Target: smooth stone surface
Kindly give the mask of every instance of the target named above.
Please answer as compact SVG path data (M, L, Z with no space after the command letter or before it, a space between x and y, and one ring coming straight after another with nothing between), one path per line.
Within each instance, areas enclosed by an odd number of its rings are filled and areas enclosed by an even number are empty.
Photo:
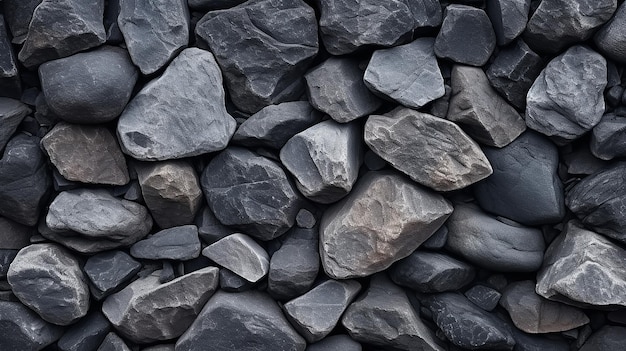
M7 279L13 292L20 300L24 304L33 310L48 322L59 325L68 325L75 322L87 314L90 304L89 290L84 275L80 268L78 260L67 250L55 244L33 244L21 250L13 261L8 272Z
M45 321L38 316L35 312L18 302L0 301L0 340L2 340L2 346L8 350L21 351L40 350L53 343L63 334L63 328Z
M626 331L625 327L607 325L601 328L593 334L591 336L580 349L580 351L609 351L622 349L626 347L626 341L623 336Z
M192 259L200 256L201 244L198 234L198 228L194 225L185 225L162 230L147 238L139 241L131 246L130 253L135 258L155 260L178 260L182 261Z
M603 160L610 160L614 158L622 158L626 156L626 118L624 117L613 114L606 114L601 119L599 123L592 129L590 144L590 151L594 156Z
M98 348L97 351L131 351L131 350L122 338L120 338L115 332L109 332L106 336L102 343Z
M116 250L99 253L92 256L87 259L83 269L86 276L90 280L92 287L92 293L97 300L101 299L120 289L127 282L141 269L142 265L137 261L123 251Z
M442 97L445 92L443 79L434 52L434 38L419 38L411 43L387 49L377 50L373 53L363 77L365 85L371 90L383 96L393 100L405 106L417 109L438 98Z
M266 276L269 271L269 261L270 257L264 249L250 237L244 234L236 233L228 236L210 245L202 250L202 254L221 266L240 276L250 282L255 283Z
M43 1L41 0L7 0L3 2L3 8L4 16L13 38L13 44L22 45L28 32L28 28L35 8Z
M447 241L448 234L448 230L444 223L444 225L440 227L437 231L422 244L422 247L426 249L435 250L442 249Z
M0 150L3 150L11 137L16 131L18 126L23 120L27 116L31 113L31 109L29 107L18 100L5 97L0 97Z
M207 267L184 275L164 284L159 283L159 271L134 281L121 291L110 296L105 300L102 306L102 310L119 334L136 343L148 343L175 338L183 334L192 323L204 305L215 292L218 282L218 269L214 267Z
M496 37L496 43L500 46L504 46L511 42L521 34L525 30L531 5L531 0L487 0L487 5L486 10L494 29Z
M487 177L493 172L490 164L478 145L454 123L431 115L404 108L398 108L384 115L371 115L366 122L364 136L366 144L377 154L391 164L395 168L406 174L416 182L438 191L449 191L463 188Z
M26 246L30 245L30 237L36 233L33 228L16 222L4 217L0 217L0 249L18 250Z
M325 271L328 276L335 279L342 279L367 276L385 269L397 261L409 255L438 229L453 211L451 204L440 195L418 185L396 173L388 172L369 172L361 178L351 193L345 198L325 211L320 224L320 256Z
M225 106L225 94L222 84L222 73L213 56L210 52L196 48L190 48L182 51L159 77L146 84L130 102L120 117L117 127L117 133L123 151L134 158L141 160L160 160L189 157L224 149L236 129L236 122L227 112Z
M314 214L309 211L309 210L303 208L298 211L298 213L296 217L296 223L297 227L302 228L310 229L314 227L317 223L317 220Z
M309 345L306 349L306 351L334 351L338 350L345 351L361 351L362 347L359 343L355 341L348 336L344 334L340 334L327 337L320 341Z
M60 351L71 351L94 350L102 343L110 329L109 322L99 310L90 313L67 329L67 330L58 341L57 345Z
M482 285L475 285L464 293L467 299L482 309L486 311L491 311L496 308L501 298L502 294L493 288Z
M597 31L594 37L594 41L600 52L614 60L621 63L626 63L626 51L625 47L626 43L626 6L622 3L614 14L612 18Z
M441 253L421 251L414 251L411 255L395 264L389 272L390 278L397 284L422 293L432 293L458 290L471 282L475 276L475 271L472 266L447 255Z

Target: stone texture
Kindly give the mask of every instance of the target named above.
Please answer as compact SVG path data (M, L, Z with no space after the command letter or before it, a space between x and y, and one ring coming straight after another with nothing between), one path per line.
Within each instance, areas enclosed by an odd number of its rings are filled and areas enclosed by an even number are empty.
M13 38L13 44L17 44L20 45L24 43L32 17L34 10L43 0L5 0L3 6L4 16Z
M487 5L486 10L494 29L496 37L496 41L499 46L504 46L511 42L521 34L525 30L531 5L531 0L487 0Z
M225 109L225 93L222 86L222 74L213 56L210 52L196 48L190 48L181 52L167 68L163 74L145 85L129 103L118 121L117 132L123 151L138 160L160 160L189 157L224 149L236 129L236 123Z
M301 0L274 1L270 0L253 0L227 10L209 12L199 22L196 27L196 39L201 45L206 44L215 55L223 73L233 103L243 112L254 113L268 105L295 100L303 92L304 84L302 76L318 51L317 25L314 10Z
M626 6L622 3L614 14L612 18L597 31L594 37L594 41L600 52L601 52L610 58L621 63L626 63L626 51L625 47L626 43Z
M19 74L17 58L8 35L4 18L0 22L0 95L16 99L20 98L22 87Z
M13 292L20 300L24 304L33 310L48 322L59 325L68 325L75 322L87 314L89 307L89 290L84 276L80 268L78 260L67 250L55 244L33 244L21 250L13 261L8 272L7 279Z
M135 260L123 251L116 250L96 254L88 258L83 268L84 273L91 283L91 291L93 296L98 300L115 292L121 289L125 283L132 279L142 266L139 262Z
M147 238L139 241L131 246L130 253L135 258L155 260L188 260L196 258L200 255L201 245L198 233L198 228L194 225L185 225L162 230Z
M383 115L371 115L366 122L364 136L366 144L376 153L397 169L408 175L414 181L438 191L449 191L463 188L487 177L493 172L490 164L478 145L455 124L449 121L434 116L409 109L398 108L387 114Z
M17 254L19 250L14 250L0 249L0 279L5 279L7 275L8 270L11 263Z
M212 211L208 206L204 205L202 210L198 214L194 223L195 223L198 228L198 234L204 243L211 244L233 233L233 230L221 224Z
M626 331L625 327L605 325L593 334L590 337L579 350L582 351L609 351L622 349L626 347L626 341L623 336Z
M205 11L225 9L233 7L245 2L245 0L188 0L189 7L193 10L197 10L207 12Z
M471 288L464 293L467 299L482 309L486 311L491 311L496 308L501 298L502 294L493 288L487 286L481 285L476 285Z
M97 351L132 351L120 336L113 332L109 332L106 336L102 343L98 348Z
M147 343L175 338L181 335L191 325L203 306L215 292L218 282L218 269L214 267L207 267L184 275L164 284L159 283L159 271L134 281L121 291L110 296L103 303L102 310L119 334L136 343Z
M359 180L353 191L345 198L325 211L320 224L320 253L323 266L327 275L335 279L341 279L366 276L384 270L397 261L407 256L434 233L448 217L453 209L449 202L440 195L413 183L398 174L387 172L369 172Z
M419 38L411 43L387 49L378 50L374 52L369 62L363 78L365 85L371 90L381 95L405 106L417 109L438 98L442 97L445 92L443 79L434 52L434 38Z
M601 119L599 123L592 129L590 144L590 151L594 156L603 160L610 160L614 158L622 158L626 156L626 118L613 114L606 114Z
M265 250L250 237L244 234L236 233L228 236L210 245L202 250L202 254L221 266L240 276L251 283L255 283L266 276L269 271L269 256Z
M99 310L90 313L67 329L67 330L59 340L57 344L60 351L72 351L95 350L102 343L110 329L109 322Z
M11 137L16 131L18 126L23 120L27 116L31 113L31 109L29 107L18 100L4 97L0 97L0 150L3 150Z
M4 217L0 217L0 249L18 250L30 244L30 237L36 233L33 228L16 222Z
M361 345L357 342L352 339L349 336L342 334L327 337L320 341L309 345L306 349L306 351L334 351L338 350L345 351L361 351L362 349Z
M0 301L0 338L3 348L14 351L23 351L40 350L53 343L62 335L63 331L61 327L51 324L43 320L34 312L19 302Z

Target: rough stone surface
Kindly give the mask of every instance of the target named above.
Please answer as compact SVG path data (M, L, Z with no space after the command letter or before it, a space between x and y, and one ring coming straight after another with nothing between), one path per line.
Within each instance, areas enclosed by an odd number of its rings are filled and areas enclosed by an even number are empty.
M35 8L43 1L41 0L5 0L3 6L4 16L13 38L13 44L22 45L28 32L28 28Z
M196 48L190 48L181 52L167 68L161 76L148 83L129 103L118 121L117 132L123 151L138 160L161 160L194 156L224 149L235 131L236 123L225 109L225 94L222 84L222 74L213 56L210 52Z
M198 228L194 225L185 225L162 230L147 238L139 241L131 246L130 251L131 255L136 258L155 260L189 260L200 256L201 245L198 233Z
M624 338L624 333L626 333L626 327L607 325L595 332L584 344L580 349L580 351L608 351L624 349L626 346L626 341Z
M487 0L487 13L493 26L496 37L496 41L499 46L504 46L511 42L521 34L525 30L531 5L531 0Z
M345 351L361 351L362 349L361 345L346 335L342 334L327 337L317 343L311 344L306 348L306 351L334 351L338 350Z
M626 118L613 114L605 114L598 124L594 127L591 134L590 149L591 152L594 156L603 160L610 160L617 157L622 158L626 156Z
M195 223L198 228L198 232L201 239L207 244L211 244L235 232L234 231L221 224L212 211L206 204L198 214L194 223Z
M369 172L359 180L355 188L347 197L324 212L320 227L320 254L325 273L332 278L341 279L366 276L385 269L395 262L407 256L434 233L448 217L453 209L449 202L440 195L424 188L395 173L387 172Z
M9 140L25 117L31 113L31 109L29 107L18 100L4 97L0 97L0 150L3 150Z
M365 142L374 152L415 181L438 191L449 191L463 188L487 177L493 172L490 164L478 145L454 123L434 116L409 109L398 108L387 114L383 115L371 115L365 125Z
M96 310L74 324L68 329L59 340L57 344L58 348L62 351L71 351L94 350L102 343L110 329L109 322L99 310Z
M482 285L476 285L471 288L464 293L467 299L479 307L486 311L491 311L496 308L501 298L502 294L493 288Z
M106 336L102 343L98 348L97 351L131 351L131 350L122 338L120 338L115 332L109 332Z
M67 250L55 244L33 244L21 250L13 261L8 272L7 279L13 292L20 300L24 304L33 310L48 322L59 325L70 325L87 314L89 307L89 290L84 276L80 268L78 260Z
M83 269L85 274L91 283L91 290L94 297L99 300L120 289L124 283L128 281L141 269L142 265L123 251L116 250L95 254L87 259Z
M53 343L62 335L63 331L61 327L51 324L43 320L34 312L19 302L0 301L0 339L2 342L2 347L8 350L21 351L40 350Z
M224 238L203 249L202 254L213 261L250 282L255 283L266 276L269 271L269 256L265 250L250 237L244 234L236 233Z
M595 44L601 52L610 58L621 63L626 63L626 51L625 47L626 43L626 6L623 2L617 10L612 18L595 33L594 40Z
M0 95L17 99L21 97L22 86L19 74L17 58L7 32L6 24L4 18L0 22Z

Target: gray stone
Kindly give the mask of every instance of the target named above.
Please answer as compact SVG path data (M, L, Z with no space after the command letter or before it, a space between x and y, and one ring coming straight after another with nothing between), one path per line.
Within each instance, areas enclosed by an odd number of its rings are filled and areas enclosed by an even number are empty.
M191 164L184 160L171 160L173 161L156 162L137 164L136 169L144 200L158 226L163 229L192 223L202 203L203 194L200 188L198 175Z
M176 351L198 351L205 350L207 345L211 345L213 351L228 351L232 350L251 351L273 350L278 351L303 351L306 346L306 342L289 324L277 304L265 293L258 291L250 291L239 293L229 293L218 291L207 303L194 322L178 340L176 344Z
M28 28L28 32L21 50L18 55L19 60L29 69L34 68L44 62L68 56L84 50L98 46L106 41L106 35L103 24L104 0L43 0L34 10ZM63 26L54 25L62 22Z
M125 283L131 279L138 273L142 266L139 262L135 260L123 251L109 251L96 254L88 258L84 266L83 271L91 283L91 290L94 297L99 300L108 295L121 289Z
M298 211L298 213L296 217L296 225L300 228L312 229L317 223L317 221L314 214L309 211L309 210L303 208Z
M196 27L196 39L201 45L206 44L214 54L222 70L230 96L236 107L245 112L254 113L267 105L296 100L304 90L304 82L302 76L318 51L318 30L314 10L301 0L287 0L278 2L269 0L253 0L227 10L209 12L199 22Z
M99 310L97 310L92 312L68 328L67 330L59 340L57 344L60 351L72 351L95 350L102 343L110 329L109 322Z
M15 250L0 249L0 279L5 279L7 275L8 270L11 263L17 254L19 250L13 249Z
M393 100L405 106L417 109L436 99L445 95L444 82L434 52L434 38L419 38L411 43L387 49L378 50L374 52L369 62L363 78L365 85L371 90L383 96Z
M4 16L13 38L13 44L17 44L20 45L24 43L32 17L34 10L43 0L5 0L3 3Z
M446 223L449 230L446 248L475 264L481 267L495 271L512 272L533 272L540 268L545 250L545 244L541 230L535 228L509 224L483 212L476 206L469 204L455 204L455 209Z
M21 224L4 217L0 217L0 249L5 249L18 250L29 245L31 236L35 234L35 230L31 227Z
M123 339L121 339L115 332L109 332L106 336L102 343L98 348L97 351L132 351L126 344Z
M0 95L8 97L18 99L21 97L21 92L22 88L21 81L19 74L17 59L8 35L4 19L0 19ZM5 17L6 15L6 9L5 11Z
M515 351L570 351L570 342L565 337L561 337L557 334L549 334L545 335L539 334L527 334L512 326L511 327L511 331L516 342Z
M210 245L211 244L235 232L233 230L221 224L212 211L206 204L198 214L196 218L195 223L198 228L198 233L202 241Z
M309 345L306 349L306 351L335 351L339 350L344 351L361 351L362 349L361 345L357 342L352 339L349 336L342 334L327 337L320 341Z
M219 273L220 289L224 291L231 292L240 292L250 290L255 284L251 283L238 275L222 267Z
M230 8L238 5L246 1L244 0L188 0L188 4L191 9L205 12L213 10L217 10Z
M398 108L384 115L371 115L366 122L364 136L366 144L376 153L397 169L406 174L414 181L438 191L448 191L460 189L486 178L493 172L490 164L478 145L454 123L431 115L404 108Z
M295 135L284 145L280 152L280 159L284 167L294 176L297 188L308 199L325 204L336 202L348 194L357 180L363 152L361 127L356 122L341 124L331 120L327 120L311 127Z
M155 345L143 348L141 351L175 351L175 344L158 344L160 345Z
M612 18L597 31L594 37L594 41L600 52L601 52L610 58L621 63L626 63L626 52L625 48L626 42L626 6L622 3L618 8Z
M469 135L476 140L488 146L501 147L508 145L527 129L524 120L516 110L510 105L492 88L487 77L481 68L468 66L456 65L452 68L451 79L452 93L447 114L447 119L460 124Z
M192 323L204 305L215 292L218 282L218 269L214 267L207 267L182 276L163 284L159 282L159 271L152 272L152 274L134 281L121 291L110 296L103 303L102 310L119 334L136 343L149 343L162 340L168 340L180 336Z
M107 43L112 44L119 44L125 41L119 27L118 23L118 19L121 9L121 0L109 0L106 4L104 12L104 17L103 22L105 29L106 33L106 37Z
M606 325L601 328L592 335L579 350L582 351L610 351L624 349L626 346L626 341L624 338L624 333L626 333L626 328L624 327Z
M527 94L526 121L528 127L548 136L558 143L563 144L578 138L595 126L600 120L605 111L605 104L603 93L607 83L607 69L606 60L599 54L584 46L573 46L564 53L551 60L535 81Z
M352 192L345 198L325 211L320 224L320 252L322 264L327 275L335 279L342 279L367 276L385 269L397 261L409 255L438 229L453 211L451 204L440 195L422 187L395 173L387 172L370 172L361 178Z
M7 279L13 292L20 300L24 304L33 310L48 322L59 325L68 325L75 322L87 314L89 307L89 290L84 276L80 268L78 260L67 250L55 244L33 244L22 249L13 261L8 272Z
M496 290L492 288L482 285L475 285L464 293L467 299L482 309L486 311L491 311L496 308L501 298L502 294Z
M386 347L392 347L397 350L406 350L443 351L444 349L437 339L435 335L420 319L410 303L408 298L403 290L396 286L381 273L372 277L368 290L356 301L349 306L342 318L342 323L352 338L363 343Z
M496 37L496 41L499 46L504 46L511 42L521 34L525 30L531 5L531 0L487 0L487 13L493 26Z
M267 275L269 271L269 256L265 250L250 237L244 234L236 233L228 236L210 245L202 250L202 254L221 266L240 276L248 281L252 283L256 283Z
M198 233L198 228L194 225L185 225L162 230L147 238L139 241L131 246L130 253L135 258L155 260L188 260L196 258L200 255L201 245Z
M447 241L448 234L448 230L444 223L444 225L440 227L437 231L422 244L422 247L426 249L435 250L442 249Z
M0 301L0 338L3 349L14 351L25 351L40 350L53 343L62 335L63 331L61 327L49 323L40 318L37 314L19 302Z
M382 101L372 94L363 81L363 72L359 67L359 63L354 59L347 58L331 57L309 71L305 76L309 100L312 106L328 115L339 123L346 123L374 112L381 106Z
M23 120L27 116L31 113L31 109L29 107L18 100L4 97L0 97L0 150L3 150L11 137L16 131L18 126Z
M162 75L148 83L129 103L118 121L117 132L123 151L138 160L160 160L189 157L224 149L236 129L236 122L227 112L225 106L225 94L222 84L222 74L213 56L210 52L196 48L190 48L181 52L167 68Z
M606 114L601 119L599 123L592 129L590 144L590 150L593 155L603 160L610 160L617 157L622 158L626 156L626 118L624 117L613 114Z

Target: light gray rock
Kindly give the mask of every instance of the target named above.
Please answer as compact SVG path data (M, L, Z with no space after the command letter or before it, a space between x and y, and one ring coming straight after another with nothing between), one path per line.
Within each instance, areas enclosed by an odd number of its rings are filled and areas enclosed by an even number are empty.
M83 268L84 273L91 283L91 292L94 297L99 300L122 288L124 283L128 282L131 279L139 272L142 267L141 263L135 260L124 251L116 250L114 251L108 251L96 254L88 258Z
M227 269L252 283L256 283L267 275L269 271L269 256L265 250L250 237L244 234L236 233L228 236L214 243L203 249L202 254L221 266Z
M11 137L14 134L22 120L31 113L31 109L29 107L18 100L4 97L0 97L0 150L3 150Z
M626 155L626 118L613 114L606 114L601 119L599 123L592 129L590 144L590 151L594 156L603 160L610 160L617 157L622 158Z
M531 0L487 0L487 5L486 10L494 29L497 44L500 46L506 45L522 34L526 27L530 10Z
M327 337L320 341L309 345L306 349L306 351L334 351L338 350L345 351L361 351L362 349L361 345L357 342L352 339L349 336L342 334Z
M131 351L131 350L121 337L120 338L115 332L111 332L106 335L106 337L96 351Z
M40 350L53 343L62 335L63 329L56 325L48 323L39 317L35 312L18 302L0 301L0 339L2 342L2 347L14 351L23 351Z
M147 238L139 241L131 246L130 252L133 257L142 259L159 260L188 260L196 258L200 255L201 245L198 233L198 228L194 225L185 225L162 230Z
M622 3L618 8L613 17L597 31L594 37L594 41L600 52L601 52L610 58L621 63L626 63L626 50L623 48L626 43L626 6Z

